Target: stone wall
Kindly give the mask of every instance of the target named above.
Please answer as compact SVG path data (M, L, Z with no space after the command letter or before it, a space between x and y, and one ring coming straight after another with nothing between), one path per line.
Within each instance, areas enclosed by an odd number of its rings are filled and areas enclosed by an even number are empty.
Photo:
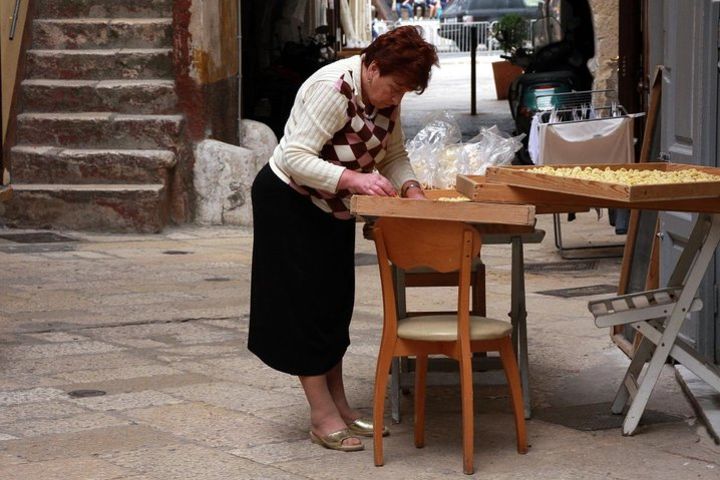
M175 50L179 101L187 118L188 135L195 144L192 177L194 197L194 219L197 223L211 225L252 225L252 210L250 200L251 185L259 169L268 161L277 141L270 128L261 123L249 120L238 121L238 106L240 56L238 41L238 0L175 0Z
M596 43L596 57L590 61L589 67L595 78L594 89L608 89L617 90L617 65L619 30L619 0L590 0L591 6L593 12Z

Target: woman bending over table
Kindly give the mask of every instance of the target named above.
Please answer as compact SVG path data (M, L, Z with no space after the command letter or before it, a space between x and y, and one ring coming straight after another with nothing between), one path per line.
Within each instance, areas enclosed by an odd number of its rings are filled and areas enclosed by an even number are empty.
M348 209L351 194L424 198L423 193L409 163L400 122L399 106L405 93L413 91L419 94L427 87L432 66L439 63L434 47L425 41L416 27L402 26L380 36L357 56L337 61L318 70L300 87L282 137L269 162L258 174L252 188L254 226L249 341L248 348L271 368L299 377L310 407L311 441L327 448L348 451L362 450L363 445L358 436L373 436L373 425L349 405L344 389L342 374L342 359L349 345L349 324L353 313L355 222Z

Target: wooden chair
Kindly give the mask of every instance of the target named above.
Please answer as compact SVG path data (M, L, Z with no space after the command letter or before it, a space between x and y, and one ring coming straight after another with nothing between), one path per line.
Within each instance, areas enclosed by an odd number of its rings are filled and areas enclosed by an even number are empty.
M424 421L425 391L428 354L442 354L459 361L462 407L463 451L463 472L473 474L473 405L472 352L499 351L510 390L514 412L518 453L527 453L527 445L522 396L518 369L511 341L512 327L510 323L478 316L470 316L470 277L472 260L480 254L481 236L471 225L459 222L392 218L382 218L376 224L374 232L383 293L384 325L376 373L374 399L374 423L376 432L382 432L384 412L384 402L391 362L394 356L416 356L415 407L415 446L421 449L424 445ZM459 272L457 312L452 314L442 313L426 313L401 319L397 319L396 300L390 264L405 270L421 267L429 267L438 272ZM383 465L383 439L381 435L374 435L374 459L377 466Z

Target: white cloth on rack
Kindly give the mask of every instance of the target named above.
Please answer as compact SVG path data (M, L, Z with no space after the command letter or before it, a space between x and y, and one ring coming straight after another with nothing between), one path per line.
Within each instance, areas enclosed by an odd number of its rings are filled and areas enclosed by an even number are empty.
M528 152L532 161L537 165L539 160L540 152L539 129L541 121L542 112L534 114L531 124L529 132L528 141Z
M550 124L540 124L539 129L539 156L537 164L592 164L615 163L634 163L633 128L632 117L625 116L613 118L571 122L562 122Z

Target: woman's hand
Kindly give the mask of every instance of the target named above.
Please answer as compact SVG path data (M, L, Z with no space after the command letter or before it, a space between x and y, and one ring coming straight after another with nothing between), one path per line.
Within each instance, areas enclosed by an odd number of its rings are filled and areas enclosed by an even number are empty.
M365 173L357 172L352 170L346 169L341 176L338 185L338 190L347 190L354 194L359 194L379 196L397 196L397 192L389 180L377 172L369 173Z
M426 199L425 195L420 183L415 180L409 180L404 183L401 189L401 196L412 199Z
M426 199L424 192L421 188L411 188L406 191L406 195L405 196L406 198L417 199Z

